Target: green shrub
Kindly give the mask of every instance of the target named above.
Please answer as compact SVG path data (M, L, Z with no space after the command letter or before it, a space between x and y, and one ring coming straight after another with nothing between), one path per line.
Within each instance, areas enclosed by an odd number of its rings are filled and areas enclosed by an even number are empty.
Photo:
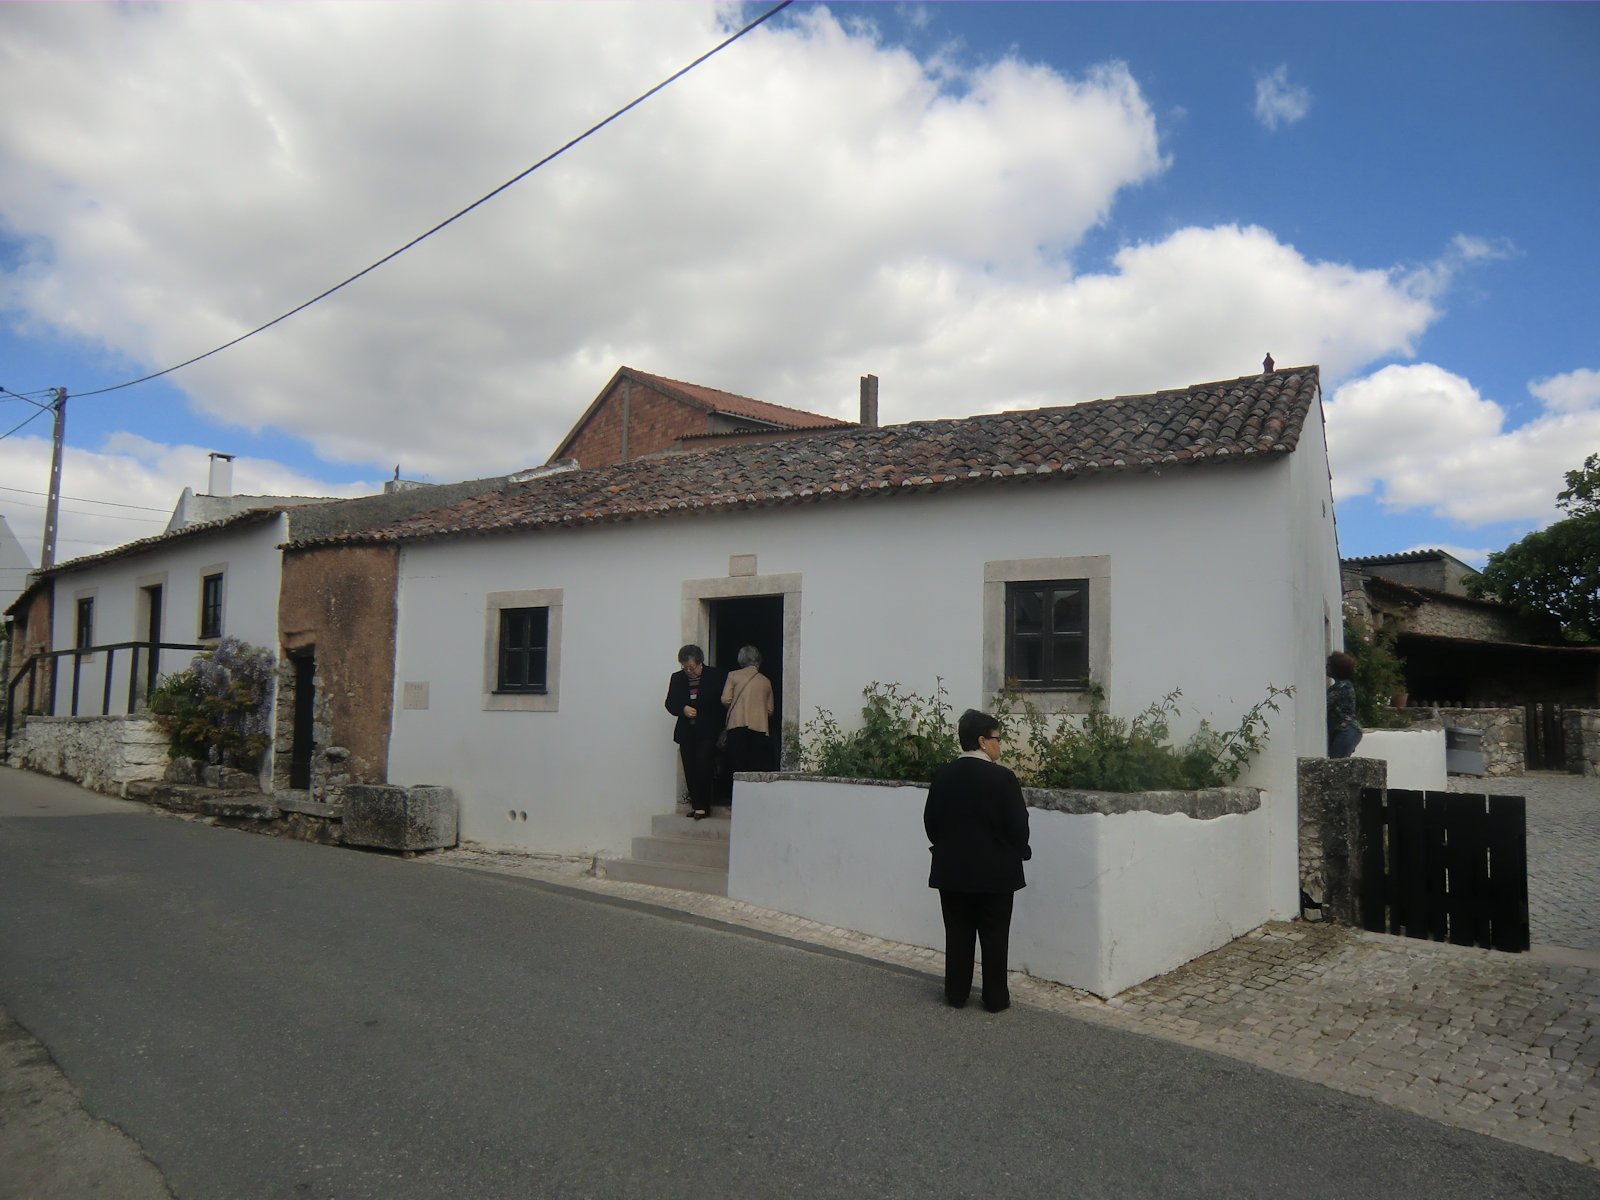
M1027 703L1003 697L1000 708L1019 716L1027 733L1017 771L1030 786L1123 792L1224 786L1237 780L1267 741L1267 713L1280 711L1279 700L1292 695L1294 689L1269 686L1268 696L1248 710L1233 729L1220 732L1203 719L1195 733L1181 746L1170 745L1170 720L1178 714L1181 691L1176 689L1129 719L1106 712L1103 688L1093 684L1088 691L1089 711L1081 719L1057 718L1052 722Z
M863 691L862 725L847 733L828 710L819 709L817 717L800 731L796 756L803 771L841 778L928 781L936 768L960 754L947 695L940 678L932 695L902 692L897 684L870 683Z
M1026 786L1122 792L1213 787L1235 782L1266 743L1268 713L1280 711L1279 701L1293 695L1293 688L1269 687L1268 696L1246 712L1234 728L1221 732L1205 721L1182 746L1170 745L1170 720L1179 712L1176 689L1129 720L1106 712L1103 690L1096 685L1089 690L1090 711L1082 717L1048 718L1027 702L1009 694L998 697L990 709L1008 726L1007 762ZM843 778L924 781L960 752L947 695L940 679L932 696L900 691L899 685L872 683L866 688L861 727L847 732L826 709L802 729L796 758L801 771Z

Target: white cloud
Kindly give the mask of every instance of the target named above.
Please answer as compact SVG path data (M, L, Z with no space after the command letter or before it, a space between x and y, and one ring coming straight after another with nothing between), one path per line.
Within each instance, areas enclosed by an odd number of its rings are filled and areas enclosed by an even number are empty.
M1426 280L1397 267L1314 261L1260 227L1189 228L1123 249L1099 272L1075 272L1071 256L1120 195L1165 170L1156 121L1128 68L1113 62L1074 78L1009 58L967 69L888 46L812 7L785 28L764 27L591 140L377 273L278 328L173 377L213 419L308 439L327 459L444 480L538 464L620 363L819 411L853 416L858 375L881 375L884 421L1079 400L1251 373L1269 349L1282 365L1319 362L1330 385L1378 358L1411 355L1452 272L1479 247L1457 243ZM397 246L715 43L733 10L691 5L232 5L16 6L0 32L0 220L41 253L0 280L0 301L28 320L160 368L228 339ZM163 507L205 460L196 465L131 454ZM41 478L48 445L18 438L35 455L26 477ZM110 396L137 429L136 392Z
M120 434L95 451L68 446L63 459L64 496L60 508L56 561L64 561L163 532L179 494L186 486L203 493L208 485L209 450L194 445L161 445L132 434ZM0 441L0 478L8 482L0 491L0 511L35 565L39 561L47 497L39 494L49 471L39 472L39 463L49 464L51 439L19 436ZM381 491L382 483L328 484L270 460L241 456L234 460L233 491L237 494L352 496ZM26 489L12 485L14 481L32 481L37 485Z
M1585 447L1600 446L1600 408L1568 410L1551 403L1540 416L1508 430L1503 406L1480 395L1469 381L1434 364L1387 367L1338 387L1325 405L1335 497L1375 494L1388 510L1423 510L1472 525L1511 520L1542 525L1558 517L1554 497L1563 485L1564 474L1582 459Z
M1257 77L1254 112L1257 120L1269 131L1274 131L1282 125L1294 124L1306 117L1311 106L1312 98L1309 88L1289 83L1287 65L1281 65L1269 74Z
M1600 371L1584 368L1529 383L1529 392L1542 401L1547 408L1556 412L1579 413L1600 407Z

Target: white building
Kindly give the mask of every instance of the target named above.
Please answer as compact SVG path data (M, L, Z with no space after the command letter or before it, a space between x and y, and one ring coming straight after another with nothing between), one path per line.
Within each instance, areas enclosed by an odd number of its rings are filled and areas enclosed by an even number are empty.
M1339 575L1318 376L1314 367L1062 408L828 432L789 441L674 455L543 477L378 530L322 538L303 547L385 546L399 550L389 782L449 784L461 800L461 837L490 845L579 854L620 850L676 801L678 770L663 698L679 644L700 643L719 666L745 641L761 646L786 722L806 721L820 707L852 722L865 685L876 680L928 693L941 680L956 710L987 704L1008 677L1056 674L1019 689L1046 710L1081 710L1084 662L1116 713L1131 715L1177 687L1186 718L1172 732L1181 741L1203 717L1226 729L1275 685L1296 688L1245 782L1263 789L1272 914L1289 918L1297 909L1296 758L1325 752L1323 657L1339 641ZM1044 643L1008 621L1008 604L1038 603L1061 618ZM507 646L502 631L532 622L532 644ZM527 677L509 685L499 670L512 653Z

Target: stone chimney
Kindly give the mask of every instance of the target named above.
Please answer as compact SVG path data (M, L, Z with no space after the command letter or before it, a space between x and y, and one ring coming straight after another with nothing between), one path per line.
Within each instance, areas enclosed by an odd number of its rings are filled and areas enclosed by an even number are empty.
M872 429L878 426L878 401L879 381L875 375L870 374L860 377L860 412L859 425Z
M208 494L214 497L227 497L232 495L232 463L235 455L212 451L210 455Z

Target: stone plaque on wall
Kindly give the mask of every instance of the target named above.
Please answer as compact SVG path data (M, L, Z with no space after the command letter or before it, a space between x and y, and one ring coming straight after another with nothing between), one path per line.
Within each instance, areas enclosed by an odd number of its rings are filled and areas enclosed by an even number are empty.
M408 710L425 710L429 708L429 683L425 681L417 682L408 681L402 684L402 708Z

